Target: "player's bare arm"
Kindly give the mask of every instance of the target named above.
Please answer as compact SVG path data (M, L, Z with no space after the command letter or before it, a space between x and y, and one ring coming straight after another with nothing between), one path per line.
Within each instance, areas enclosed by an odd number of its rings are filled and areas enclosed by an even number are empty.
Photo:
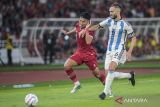
M86 29L91 31L95 31L101 28L104 28L102 27L98 24L90 26L87 28Z
M131 44L129 50L127 52L127 60L130 61L131 61L132 52L134 47L136 44L136 36L133 36L131 39Z
M86 44L91 44L91 43L93 39L94 38L90 35L89 34L87 31L85 37Z
M82 39L85 35L87 31L95 31L101 28L104 28L102 27L98 24L94 25L88 24L85 29L80 32L80 37L82 37Z
M76 28L72 29L73 30L66 32L68 31L62 30L61 31L66 35L71 35L71 34L76 32Z

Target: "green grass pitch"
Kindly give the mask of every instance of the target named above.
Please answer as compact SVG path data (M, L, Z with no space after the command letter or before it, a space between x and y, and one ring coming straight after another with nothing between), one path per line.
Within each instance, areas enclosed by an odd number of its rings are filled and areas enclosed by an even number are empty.
M10 86L0 86L0 107L27 107L24 103L24 99L25 95L29 93L33 93L37 95L39 99L38 105L35 107L136 107L145 107L158 106L160 103L160 74L139 74L135 77L137 82L135 87L132 87L128 80L124 79L114 80L112 88L115 96L114 98L107 99L103 101L101 101L98 97L98 96L102 91L104 87L101 84L97 79L89 79L81 80L82 86L82 87L77 93L73 94L69 93L73 85L70 80L66 81L55 81L44 83L37 83L36 82L35 87L31 88L19 89L14 89ZM132 99L136 98L138 99L142 98L147 100L147 102L143 102L137 103L133 102L131 103L123 102L123 104L119 104L114 100L119 96L120 96L124 98L128 98Z

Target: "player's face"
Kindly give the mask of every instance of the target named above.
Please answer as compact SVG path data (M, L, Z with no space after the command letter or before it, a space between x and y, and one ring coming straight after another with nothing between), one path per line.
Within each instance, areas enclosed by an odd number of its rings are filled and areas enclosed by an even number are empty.
M81 27L81 28L85 28L86 26L89 22L90 21L84 18L81 18L80 16L79 23Z
M116 19L117 18L117 14L120 14L118 12L118 8L112 7L111 6L109 10L110 16L112 19Z

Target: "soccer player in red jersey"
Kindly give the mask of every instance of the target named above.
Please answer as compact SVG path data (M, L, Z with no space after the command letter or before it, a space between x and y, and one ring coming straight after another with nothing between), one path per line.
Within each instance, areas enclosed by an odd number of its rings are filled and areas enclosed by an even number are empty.
M76 75L73 69L72 68L73 66L80 65L84 63L87 65L92 72L95 77L98 78L104 85L105 79L105 75L101 73L100 72L98 66L96 52L93 46L94 31L87 31L86 35L83 38L79 36L80 31L86 27L86 25L90 23L90 19L91 17L89 13L87 12L83 12L80 14L80 18L79 20L76 24L73 30L67 32L63 30L63 32L65 35L69 35L73 33L76 33L77 42L77 46L78 46L76 51L72 56L68 58L64 64L64 68L66 73L70 79L74 82L74 86L75 85L71 91L71 93L75 93L81 86L79 80L78 80Z

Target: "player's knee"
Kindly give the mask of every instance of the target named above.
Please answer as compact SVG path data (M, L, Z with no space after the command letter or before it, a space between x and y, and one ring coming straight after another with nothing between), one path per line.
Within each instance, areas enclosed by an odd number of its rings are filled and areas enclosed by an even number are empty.
M101 77L100 76L99 72L94 71L92 72L95 77L97 78Z
M98 78L101 76L98 74L94 74L95 77Z
M109 70L115 71L116 67L117 69L118 63L117 62L113 61L112 61L109 66Z
M108 69L105 69L105 74L107 77L108 71Z
M115 71L116 67L112 65L109 66L109 71Z
M64 69L67 70L68 70L72 68L71 66L65 63L64 65Z
M92 72L95 77L97 78L101 77L100 76L99 68L97 66Z

